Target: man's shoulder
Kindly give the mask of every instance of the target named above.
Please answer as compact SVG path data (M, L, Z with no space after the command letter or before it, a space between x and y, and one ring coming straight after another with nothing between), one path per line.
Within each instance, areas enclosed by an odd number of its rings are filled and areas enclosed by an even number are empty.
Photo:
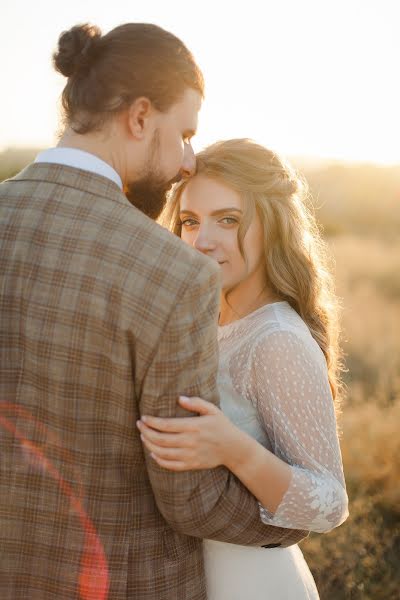
M58 208L63 219L86 222L79 230L83 232L85 240L93 239L97 249L112 257L117 267L131 273L137 279L140 274L150 277L155 281L164 280L166 272L175 283L191 277L212 276L218 268L211 260L186 244L180 238L173 234L133 206L115 184L100 176L61 165L35 163L27 167L11 179L1 184L0 191L1 204L11 212L15 209L20 211L20 218L26 220L26 213L33 213L33 221L43 214L56 215Z
M147 324L150 318L152 325L151 329L153 333L164 326L176 309L182 316L181 307L185 307L180 327L184 327L184 318L188 328L187 317L195 318L198 303L204 301L208 304L218 293L220 272L218 266L214 261L195 250L172 233L144 215L138 215L136 208L129 212L129 220L133 219L134 226L130 227L131 237L124 256L124 277L123 288L125 313L141 315L136 324L137 332L143 328L143 335L150 336Z
M169 264L172 271L180 270L212 275L219 272L218 266L208 257L193 248L183 241L177 236L142 213L136 208L132 207L129 215L129 219L132 229L136 231L136 237L140 237L143 243L143 249L146 250L142 257L150 262L154 262L158 257L164 265ZM133 238L131 243L136 244Z

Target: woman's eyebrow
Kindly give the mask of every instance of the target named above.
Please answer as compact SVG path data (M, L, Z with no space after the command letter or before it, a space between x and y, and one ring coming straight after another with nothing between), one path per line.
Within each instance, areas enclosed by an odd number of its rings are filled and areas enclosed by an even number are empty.
M243 215L243 211L237 208L233 207L226 207L228 208L219 209L211 213L211 216L215 216L229 212L237 212ZM187 214L195 216L198 216L193 212L189 210L181 210L180 212L181 216L183 214Z

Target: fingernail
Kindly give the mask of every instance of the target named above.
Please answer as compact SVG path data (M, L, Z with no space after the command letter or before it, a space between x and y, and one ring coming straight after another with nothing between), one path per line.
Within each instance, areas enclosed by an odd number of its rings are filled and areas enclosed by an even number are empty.
M142 416L141 419L144 423L145 422L147 421L147 416Z
M191 402L191 399L185 396L181 396L179 397L181 401L189 403Z
M136 420L136 425L139 429L141 426L141 421L139 420L137 422Z

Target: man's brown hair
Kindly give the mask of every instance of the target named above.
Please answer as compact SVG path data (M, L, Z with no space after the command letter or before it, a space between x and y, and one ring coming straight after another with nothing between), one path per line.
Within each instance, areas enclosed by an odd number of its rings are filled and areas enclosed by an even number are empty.
M128 23L115 28L103 36L99 28L90 24L77 25L60 35L57 51L53 55L53 62L55 69L68 78L62 97L65 124L71 126L75 132L83 134L99 128L113 115L125 109L138 97L147 97L157 109L163 112L167 110L181 98L186 88L191 87L204 96L204 82L202 74L193 57L182 41L169 32L153 24L137 23Z

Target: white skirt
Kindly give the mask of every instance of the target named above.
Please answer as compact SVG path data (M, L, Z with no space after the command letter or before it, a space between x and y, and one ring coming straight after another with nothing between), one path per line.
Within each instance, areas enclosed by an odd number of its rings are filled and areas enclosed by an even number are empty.
M298 545L294 545L286 548L275 548L249 547L219 542L211 540L203 540L208 600L319 600L318 592L313 578L309 568Z

